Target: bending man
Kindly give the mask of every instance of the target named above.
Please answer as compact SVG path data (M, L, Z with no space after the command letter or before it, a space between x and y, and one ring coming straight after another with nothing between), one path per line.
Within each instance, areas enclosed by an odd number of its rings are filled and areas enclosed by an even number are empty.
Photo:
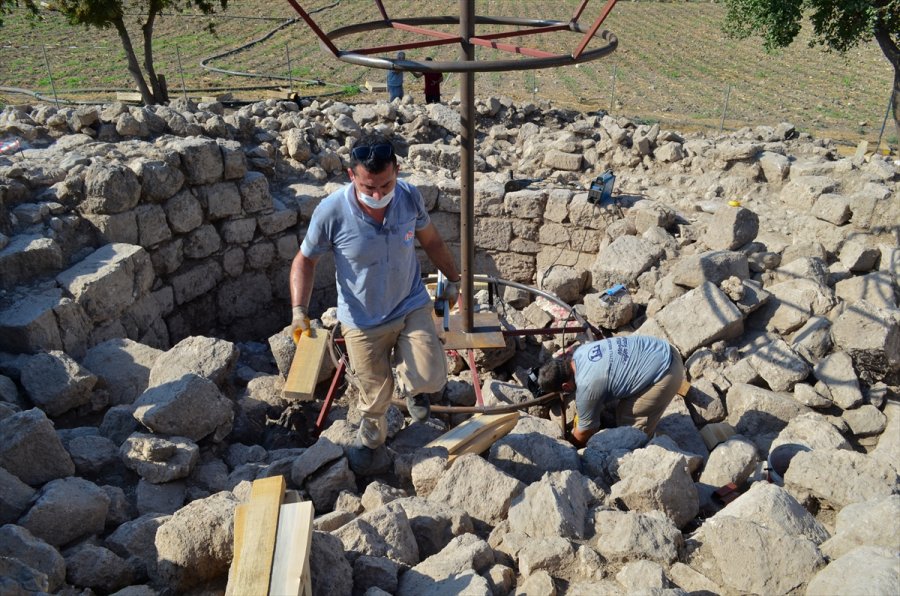
M427 394L442 390L447 380L446 359L433 324L431 299L423 283L414 247L417 239L429 258L450 280L445 296L454 304L458 296L459 275L454 259L428 215L421 195L415 187L398 179L398 165L394 147L386 137L372 133L357 140L352 149L349 170L350 183L324 199L314 210L305 238L291 266L290 287L293 308L292 331L308 329L308 310L317 260L328 251L334 255L338 296L338 315L349 358L349 372L361 391L359 408L363 414L355 445L347 454L355 471L364 473L372 461L374 451L385 442L387 428L385 416L394 388L393 363L400 392L405 396L410 415L417 421L425 421L431 412Z
M633 426L652 436L663 413L684 380L684 370L681 358L676 349L663 340L654 337L633 335L626 337L616 337L588 343L577 348L570 358L552 360L543 365L539 371L538 382L543 392L575 390L577 418L570 440L581 448L601 428L601 414L606 407L615 408L616 426Z

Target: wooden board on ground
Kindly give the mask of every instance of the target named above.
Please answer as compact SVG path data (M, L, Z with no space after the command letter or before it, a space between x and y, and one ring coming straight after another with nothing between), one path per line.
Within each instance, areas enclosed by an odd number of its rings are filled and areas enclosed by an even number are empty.
M370 92L383 92L387 91L387 86L385 82L379 82L371 81L367 80L363 86Z
M323 329L309 329L309 335L302 334L296 346L295 354L282 393L284 399L305 400L312 400L327 347L328 335L327 331Z
M280 509L276 543L269 592L270 596L288 595L293 596L312 596L311 580L309 564L313 528L314 508L311 501L300 502L296 491L289 491Z
M137 92L116 92L116 101L121 102L140 103L144 102L141 93Z
M246 508L240 515L236 514L235 537L240 533L241 541L239 552L236 545L234 572L228 583L226 594L237 596L245 594L266 594L269 587L278 526L280 507L284 496L285 482L281 475L253 481L251 489L251 499ZM241 521L241 530L237 529L237 521Z
M443 447L447 449L451 459L463 454L472 453L478 454L486 450L490 445L510 432L515 426L519 418L519 411L500 414L478 414L430 442L426 447Z
M498 314L493 312L481 312L473 314L473 332L463 332L463 324L462 315L458 312L449 315L449 331L444 331L443 324L443 319L435 316L434 321L435 327L445 349L452 349L456 350L472 348L480 349L501 348L506 347L506 340L502 333Z

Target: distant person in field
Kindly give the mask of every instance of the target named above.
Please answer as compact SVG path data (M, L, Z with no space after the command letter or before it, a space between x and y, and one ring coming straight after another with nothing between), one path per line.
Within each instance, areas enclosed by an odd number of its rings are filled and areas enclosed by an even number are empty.
M387 86L389 94L389 101L402 98L404 95L403 80L404 78L403 71L389 70L387 74ZM405 60L405 53L401 51L397 53L397 60Z
M424 77L424 89L426 104L435 103L440 103L440 86L444 79L443 74L439 72L426 72L422 73L413 73L416 78ZM426 61L432 61L432 57L426 57Z

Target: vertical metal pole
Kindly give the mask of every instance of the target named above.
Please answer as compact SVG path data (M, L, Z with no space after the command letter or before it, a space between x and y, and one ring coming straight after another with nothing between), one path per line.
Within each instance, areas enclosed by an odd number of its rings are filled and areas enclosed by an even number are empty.
M289 85L289 90L292 95L293 93L293 87L292 70L289 49L289 42L286 46L286 53L288 73Z
M462 283L460 305L460 311L464 333L471 333L474 328L474 197L474 165L475 115L474 100L475 78L474 72L462 73L460 91L461 102L460 109L462 130L460 134L461 146L461 166L460 170L461 208L460 214ZM474 61L474 45L468 41L474 36L474 0L460 0L460 14L461 60Z
M893 93L891 93L887 106L883 121L879 135L876 143L875 148L876 153L880 151L880 147L882 138L886 125L887 120L890 113L893 101ZM888 143L888 153L890 153L890 146Z
M54 98L55 105L58 110L59 107L59 103L52 74L50 67L45 45L42 44L43 55L49 78Z
M182 65L179 48L176 44L176 53L181 81L183 96L184 100L187 101L186 87L185 84Z
M727 88L724 103L722 115L719 132L721 133L723 130L729 102L730 94L732 86L729 84Z
M609 113L613 113L615 105L616 84L617 76L617 64L614 64L613 67L612 82L611 99L610 104Z

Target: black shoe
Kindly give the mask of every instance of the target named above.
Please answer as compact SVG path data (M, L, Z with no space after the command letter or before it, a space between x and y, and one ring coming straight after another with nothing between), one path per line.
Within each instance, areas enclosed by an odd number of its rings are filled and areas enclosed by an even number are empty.
M419 394L414 396L408 396L406 399L407 408L409 413L413 420L420 423L427 421L430 416L430 401L427 394Z

